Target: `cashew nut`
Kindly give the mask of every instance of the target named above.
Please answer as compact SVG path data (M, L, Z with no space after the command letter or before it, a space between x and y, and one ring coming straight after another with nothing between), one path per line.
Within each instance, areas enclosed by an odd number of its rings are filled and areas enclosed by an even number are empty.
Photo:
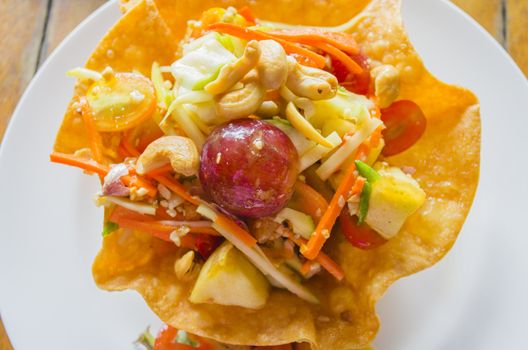
M186 176L196 175L199 164L199 155L196 147L193 141L188 138L180 136L164 136L152 142L138 158L136 168L137 173L141 175L170 163L175 172Z
M267 90L275 90L277 89L286 82L288 71L288 64L285 51L280 44L273 40L264 40L259 42L260 56L257 66L257 71L259 75L262 86Z
M265 92L264 88L259 83L256 75L251 73L243 80L244 86L240 89L230 91L225 94L220 96L217 98L216 109L217 115L222 118L230 120L248 116L258 110L264 100Z
M259 43L253 39L246 46L243 56L238 59L234 62L226 65L221 69L217 78L205 86L205 91L214 95L221 94L229 90L247 74L252 69L257 65L260 55Z
M174 268L175 273L178 279L182 281L188 281L194 278L200 268L194 263L194 259L195 255L194 251L190 250L181 257L175 261Z
M400 77L399 73L397 69L391 65L382 65L375 68L371 71L372 78L374 79L374 93L377 98L379 107L381 108L385 108L391 105L398 97L400 93Z
M273 101L264 101L255 113L259 116L261 116L266 118L270 118L277 115L279 112L279 108L277 104Z
M338 82L335 76L323 70L305 66L299 64L292 58L288 57L290 72L287 80L286 85L295 95L308 98L314 100L328 99L334 97L337 91Z

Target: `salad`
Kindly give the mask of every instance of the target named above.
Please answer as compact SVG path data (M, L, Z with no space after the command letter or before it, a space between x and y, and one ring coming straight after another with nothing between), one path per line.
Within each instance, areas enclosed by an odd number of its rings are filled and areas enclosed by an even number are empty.
M250 7L208 7L196 17L186 19L184 28L171 28L177 15L168 4L145 1L127 5L127 13L103 40L86 66L72 69L67 73L77 79L75 93L49 159L53 162L76 167L99 177L101 188L94 196L95 205L104 209L103 247L92 268L97 284L108 290L136 289L168 326L172 338L176 329L237 345L273 345L275 349L292 349L289 343L306 342L313 348L361 348L370 343L379 325L372 308L388 285L400 277L431 265L445 254L456 237L471 202L478 174L478 108L474 96L465 90L437 82L419 65L398 64L398 60L377 59L386 51L374 50L367 40L376 32L367 26L377 20L391 27L386 37L399 45L393 56L412 49L401 30L398 1L378 0L342 27L295 26L258 19ZM456 179L446 173L438 137L443 133L477 152L455 151L458 163L468 169ZM457 94L458 100L436 103L446 117L442 122L429 104L444 93Z

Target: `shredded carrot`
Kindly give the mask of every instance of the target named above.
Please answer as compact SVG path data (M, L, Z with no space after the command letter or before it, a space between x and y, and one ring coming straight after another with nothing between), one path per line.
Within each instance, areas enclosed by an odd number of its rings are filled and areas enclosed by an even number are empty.
M143 152L149 144L156 140L164 135L163 131L157 127L155 129L140 136L137 147L138 152Z
M102 177L103 177L111 170L108 166L100 164L92 160L88 160L72 155L56 152L50 153L50 161L66 165L77 167L87 171L95 173ZM140 177L133 175L127 175L120 178L121 180L126 186L132 187L133 186L145 188L147 190L150 197L154 197L158 190L148 181Z
M130 141L131 135L129 132L125 132L123 135L121 142L122 147L123 147L130 156L135 157L139 157L141 153L132 145Z
M163 166L162 166L159 168L154 169L150 171L145 174L148 177L154 177L154 176L166 174L174 171L171 164L167 164Z
M366 182L366 179L360 176L358 176L355 182L350 191L350 195L356 194L361 192Z
M352 73L357 75L363 73L363 68L355 61L349 56L342 51L335 47L329 44L325 43L315 43L314 46L326 52L338 60Z
M333 276L340 281L344 278L344 273L340 266L328 256L324 252L320 251L315 260L326 270ZM290 231L286 230L287 235L290 240L300 247L305 246L306 242L303 238L296 236Z
M143 188L147 190L147 193L149 197L155 197L157 193L157 188L151 183L147 180L139 176L135 175L126 175L122 177L121 176L121 180L126 186L130 187L134 187Z
M157 223L139 221L128 219L123 218L115 219L110 215L110 221L117 223L121 228L135 230L150 234L155 237L163 240L169 242L173 242L170 238L171 233L175 231L175 227L170 226ZM191 249L195 249L195 238L190 232L180 237L180 247Z
M261 31L257 31L230 23L214 23L207 28L207 29L219 32L235 36L247 40L274 40L281 44L287 53L294 53L305 57L312 61L315 67L322 68L326 65L326 61L324 57L310 50L306 49L286 40L274 37L274 36Z
M374 148L378 147L379 144L381 140L382 133L383 127L384 129L383 125L380 125L373 133L370 137L369 143L369 147L373 149Z
M156 175L151 177L159 182L184 199L191 203L195 205L200 205L200 200L190 195L185 189L177 180L172 178L168 175Z
M114 210L109 216L109 220L116 223L121 227L129 229L133 229L152 234L161 239L170 241L170 234L178 228L155 221L155 217L153 217L137 213L118 206ZM189 229L189 233L196 234L202 234L216 236L220 235L217 231L210 227L199 227L187 226Z
M321 252L317 255L317 256L315 260L326 270L334 277L339 281L341 281L344 277L344 272L340 266L333 260L327 255Z
M343 178L331 201L327 211L324 214L317 226L315 231L306 245L301 247L301 253L307 258L312 260L316 258L326 241L330 236L331 231L344 205L356 180L356 169L355 164L353 161L346 170Z
M195 227L189 226L190 230L191 233L200 234L202 234L214 236L222 236L216 230L211 227Z
M249 247L254 247L257 243L256 239L252 236L245 230L239 226L232 220L223 214L219 213L218 214L217 218L214 223L224 228L231 233L241 240Z
M291 41L309 45L313 45L321 42L329 44L348 54L353 55L359 53L359 46L351 34L339 32L331 32L314 29L301 29L299 30L285 30L268 32L276 37Z
M129 155L128 151L124 148L122 144L120 143L117 150L119 156L123 159L129 156Z
M300 196L299 201L295 201L295 203L298 203L300 207L298 209L303 212L309 215L313 218L315 222L318 222L321 218L323 214L328 208L328 202L321 194L305 183L300 181L296 181L295 188L296 196Z
M158 219L154 216L139 213L123 207L118 205L116 205L109 216L113 217L111 221L118 222L114 220L125 219L139 221L150 222L155 221Z
M82 98L80 102L81 109L81 113L86 129L91 151L92 151L92 156L95 161L101 163L103 159L102 151L104 147L103 145L101 136L96 127L93 114L89 104L85 98Z
M313 261L309 260L306 260L302 266L301 265L300 273L304 276L308 275L309 274L311 270L313 265Z
M246 5L238 9L237 10L238 14L240 14L248 23L253 25L256 24L256 18L253 13L250 7Z
M370 151L369 143L367 142L363 142L358 148L355 155L354 159L358 160L362 160L362 161L366 160L367 157Z
M100 176L104 176L109 172L109 167L96 162L92 160L85 159L68 154L56 152L52 152L50 155L50 161L56 163L67 165L75 167L80 168L86 171L98 174Z

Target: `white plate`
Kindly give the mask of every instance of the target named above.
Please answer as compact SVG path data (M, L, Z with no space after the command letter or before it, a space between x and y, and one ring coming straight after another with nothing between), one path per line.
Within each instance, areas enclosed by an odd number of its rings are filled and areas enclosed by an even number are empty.
M527 216L528 189L526 179L528 168L526 161L528 120L528 85L522 73L497 43L467 16L448 2L437 0L405 0L404 19L412 40L429 68L443 80L468 87L478 95L482 103L483 137L481 179L476 201L458 242L447 257L433 268L396 283L378 305L383 327L375 344L380 350L480 349L527 348L528 282L526 278L528 263L528 231L523 219ZM0 311L8 333L16 350L45 349L61 350L132 349L131 343L145 326L158 321L136 293L109 293L98 290L92 281L91 263L99 247L102 213L92 205L91 197L97 188L95 179L84 176L78 170L48 163L48 157L55 134L72 91L73 81L65 77L65 70L82 64L104 33L120 17L116 3L112 2L99 9L72 33L47 61L32 82L18 105L0 151Z

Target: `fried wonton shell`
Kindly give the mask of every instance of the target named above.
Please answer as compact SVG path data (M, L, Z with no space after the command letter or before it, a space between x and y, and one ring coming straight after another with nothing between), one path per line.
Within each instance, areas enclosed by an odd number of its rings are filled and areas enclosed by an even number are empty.
M324 250L344 268L347 277L341 284L324 273L307 283L321 301L319 305L312 305L285 291L274 288L265 307L260 310L249 310L244 308L190 303L187 299L194 281L180 281L176 278L173 265L179 253L177 248L141 232L117 231L104 238L102 248L93 265L93 277L100 288L113 291L129 289L136 289L160 318L174 327L231 344L270 345L303 341L312 344L312 349L359 349L372 341L379 327L374 305L395 280L431 266L446 254L453 244L469 211L476 188L479 174L480 124L478 100L469 90L439 82L426 69L408 39L402 25L399 0L352 1L296 0L254 0L249 3L257 17L269 20L312 25L337 25L355 17L350 23L350 30L368 55L375 61L393 65L402 73L402 99L410 99L419 104L427 116L428 125L425 135L416 145L400 155L387 159L391 164L410 166L416 169L415 177L427 193L427 201L420 210L411 217L398 235L383 246L371 251L356 249L346 242L339 233L335 233ZM131 0L121 4L125 14L104 38L88 61L87 66L97 70L111 65L115 70L128 71L136 69L147 75L153 60L168 64L175 58L176 46L183 34L186 20L198 18L202 11L212 6L241 6L245 1L166 0L146 1ZM75 110L69 107L55 145L57 151L72 152L87 145L83 124L75 121ZM109 136L105 139L111 154L117 146Z

